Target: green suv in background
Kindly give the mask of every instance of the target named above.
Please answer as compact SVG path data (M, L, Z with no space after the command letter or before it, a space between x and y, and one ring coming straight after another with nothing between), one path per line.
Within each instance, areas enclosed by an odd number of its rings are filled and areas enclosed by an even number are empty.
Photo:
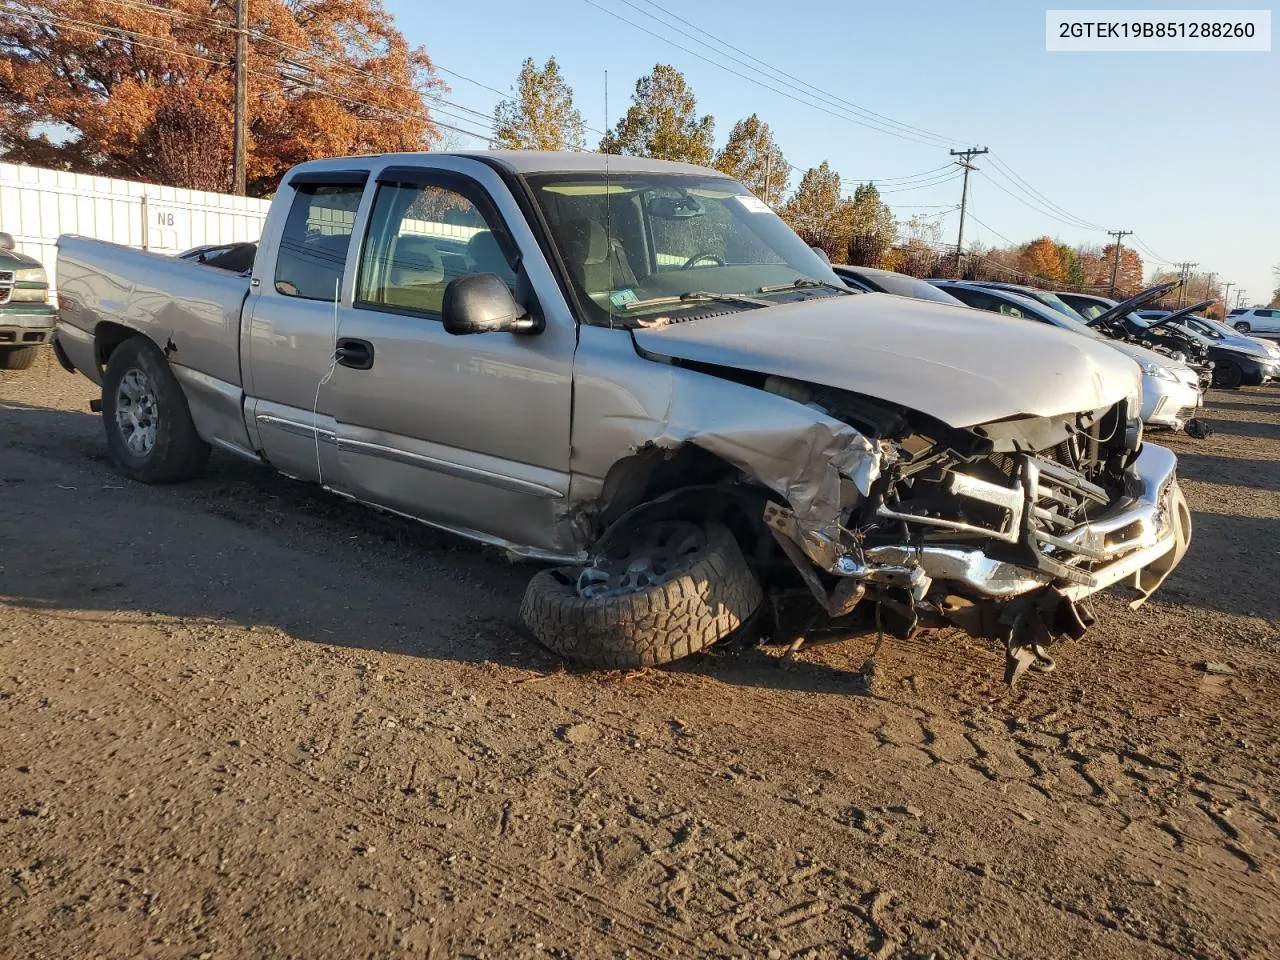
M37 260L16 251L12 235L0 232L0 369L26 369L34 363L39 346L51 341L56 319L56 309L49 301L49 286L45 270Z

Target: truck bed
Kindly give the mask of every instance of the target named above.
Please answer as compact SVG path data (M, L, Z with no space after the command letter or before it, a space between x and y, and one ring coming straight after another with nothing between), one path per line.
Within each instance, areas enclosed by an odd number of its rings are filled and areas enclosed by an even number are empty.
M229 384L240 384L240 315L249 290L249 278L167 256L140 251L108 242L66 235L58 241L60 323L68 335L59 338L76 368L99 381L98 367L91 352L92 340L103 323L116 324L142 332L164 350L172 362Z

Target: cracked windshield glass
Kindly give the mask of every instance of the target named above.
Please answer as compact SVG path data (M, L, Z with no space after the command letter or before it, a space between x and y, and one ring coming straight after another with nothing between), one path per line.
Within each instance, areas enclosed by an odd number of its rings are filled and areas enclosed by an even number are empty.
M611 176L599 173L532 178L535 195L550 227L553 239L590 321L601 323L644 323L660 316L714 304L713 310L747 309L798 297L843 295L848 292L822 257L804 243L772 210L738 183L724 178L658 174Z

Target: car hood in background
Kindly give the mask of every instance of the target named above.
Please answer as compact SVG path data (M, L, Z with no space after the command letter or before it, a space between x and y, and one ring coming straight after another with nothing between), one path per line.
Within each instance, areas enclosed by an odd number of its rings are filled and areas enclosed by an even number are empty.
M1135 311L1144 304L1154 301L1179 285L1181 281L1175 280L1166 282L1144 290L1133 296L1116 304L1108 310L1089 321L1091 325L1096 324L1102 326L1106 326Z
M40 261L16 250L0 250L0 269L11 270L26 269L34 267L42 268Z
M1136 344L1124 341L1110 341L1109 345L1127 356L1140 363L1153 363L1157 365L1188 376L1194 377L1194 372L1185 364L1175 360L1171 357Z
M654 355L780 376L850 391L920 411L957 428L1018 416L1054 416L1106 407L1137 392L1138 372L1133 362L1107 344L1036 322L878 293L819 298L765 309L752 309L632 331L639 348Z

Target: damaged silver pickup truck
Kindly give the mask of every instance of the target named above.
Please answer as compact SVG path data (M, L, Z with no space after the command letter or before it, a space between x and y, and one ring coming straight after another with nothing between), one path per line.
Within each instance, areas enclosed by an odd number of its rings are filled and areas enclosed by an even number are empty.
M1169 450L1141 441L1139 368L1118 352L1048 327L882 294L854 294L773 212L738 183L700 167L621 157L498 152L380 156L307 162L287 175L273 202L252 270L246 276L72 236L60 238L58 358L103 386L101 406L110 455L128 477L160 484L196 476L214 446L347 496L552 565L532 578L522 608L527 625L544 644L589 665L622 666L669 662L724 638L755 613L767 595L806 590L823 616L871 615L893 634L944 621L1006 645L1010 676L1049 663L1045 645L1089 626L1088 595L1123 581L1146 598L1185 554L1191 525Z

